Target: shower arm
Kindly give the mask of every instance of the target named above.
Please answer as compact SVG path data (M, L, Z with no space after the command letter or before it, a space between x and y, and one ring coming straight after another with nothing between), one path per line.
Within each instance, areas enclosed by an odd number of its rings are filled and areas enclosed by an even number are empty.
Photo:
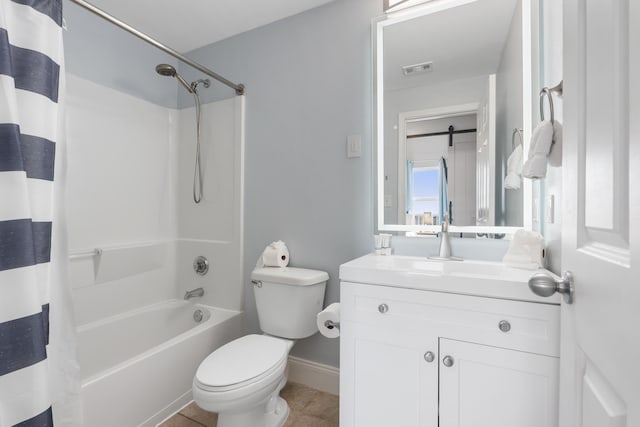
M83 0L70 0L74 3L93 13L119 27L150 44L188 65L224 84L235 90L236 95L243 95L245 88L243 84L236 84L219 75L211 70L190 59L171 48L161 43L142 32L134 28L122 21L116 18L99 8Z

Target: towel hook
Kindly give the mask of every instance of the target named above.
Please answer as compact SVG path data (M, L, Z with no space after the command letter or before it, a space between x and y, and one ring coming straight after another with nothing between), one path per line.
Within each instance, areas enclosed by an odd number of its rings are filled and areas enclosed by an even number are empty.
M562 96L563 90L563 80L559 84L551 88L547 87L543 87L540 93L540 117L543 122L545 120L544 115L544 109L543 98L546 96L549 102L550 120L553 125L554 123L554 108L553 101L552 92L555 92Z
M516 145L515 143L515 139L516 133L519 137L520 141L520 145L524 144L523 143L522 129L520 129L516 127L517 128L514 128L512 135L512 151L515 150Z

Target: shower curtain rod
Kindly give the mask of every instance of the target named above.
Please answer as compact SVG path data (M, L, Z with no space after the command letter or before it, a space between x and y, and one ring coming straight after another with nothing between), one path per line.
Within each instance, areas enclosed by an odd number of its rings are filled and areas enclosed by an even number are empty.
M236 84L228 80L207 68L192 60L173 49L161 43L144 33L134 28L93 5L83 0L70 0L74 3L80 6L106 20L163 51L168 54L220 82L234 89L237 95L243 95L245 88L243 84Z

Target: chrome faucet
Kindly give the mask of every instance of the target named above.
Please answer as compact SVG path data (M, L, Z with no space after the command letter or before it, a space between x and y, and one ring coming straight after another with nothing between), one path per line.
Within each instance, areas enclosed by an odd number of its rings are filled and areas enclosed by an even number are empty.
M186 292L184 296L185 301L195 297L202 297L204 294L204 289L200 287Z
M462 261L462 258L458 257L452 256L451 252L451 246L449 238L449 234L448 229L449 225L448 221L449 221L448 213L445 213L441 226L440 239L439 252L437 256L430 256L428 259L439 260Z
M451 259L451 247L449 239L448 228L448 214L445 214L441 226L440 240L439 253L438 257L444 259Z

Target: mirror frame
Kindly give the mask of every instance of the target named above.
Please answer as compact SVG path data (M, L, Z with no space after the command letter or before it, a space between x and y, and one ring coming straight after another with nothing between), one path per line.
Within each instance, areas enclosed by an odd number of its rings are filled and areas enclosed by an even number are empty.
M396 12L389 13L374 19L372 23L373 62L374 140L376 144L376 152L374 168L375 173L374 212L375 223L378 231L409 232L440 232L441 225L420 225L384 224L384 120L383 31L385 27L415 18L473 2L478 0L443 0L431 2ZM523 100L523 153L528 152L532 128L534 105L534 88L538 78L538 71L532 67L538 64L537 57L538 51L538 0L520 0L522 4ZM533 230L533 182L528 179L523 179L523 226L449 226L449 231L456 233L512 234L521 229Z

